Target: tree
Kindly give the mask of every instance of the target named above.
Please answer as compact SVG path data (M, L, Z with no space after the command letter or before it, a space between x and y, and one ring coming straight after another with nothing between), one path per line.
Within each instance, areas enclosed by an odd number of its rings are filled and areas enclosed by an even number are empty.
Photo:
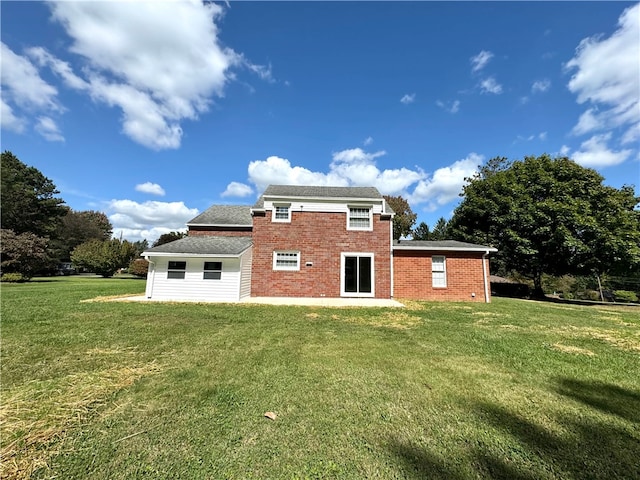
M450 238L448 224L447 220L443 217L440 217L437 221L430 235L430 240L446 240Z
M183 232L173 231L162 235L153 243L152 247L155 247L178 240L187 236L187 234Z
M147 278L148 272L149 262L145 259L139 258L135 258L137 259L132 260L128 268L128 273L138 277Z
M425 222L421 222L412 232L412 236L414 240L431 240L431 234L428 226Z
M40 237L48 237L55 231L58 219L65 214L62 199L55 196L59 193L52 181L45 177L37 168L27 166L9 151L4 151L1 155L0 190L2 224L3 228L11 230L17 234L30 232Z
M474 177L468 179L463 191L464 199L456 209L449 226L454 238L498 247L497 257L505 270L515 270L533 280L535 296L544 296L542 288L542 274L560 275L567 274L598 274L628 268L635 268L640 261L640 212L634 209L640 200L634 195L632 187L624 187L620 190L602 185L603 179L595 170L582 167L566 157L552 159L547 155L511 162L502 157L490 160Z
M1 229L0 256L2 273L20 273L24 278L29 279L47 263L47 241L43 238L29 232L17 234L12 230L8 229Z
M118 269L127 267L136 254L134 245L126 240L111 239L103 241L95 240L83 243L74 249L71 254L71 259L75 266L87 269L104 277L111 277Z
M402 196L391 196L385 195L384 198L389 204L395 213L393 220L393 238L396 240L411 234L413 226L415 223L417 216L411 209L407 201Z
M51 244L51 255L60 261L68 261L72 250L79 245L90 240L108 240L112 234L112 226L108 218L104 213L92 210L84 211L75 211L66 207L66 214L58 221L58 226Z

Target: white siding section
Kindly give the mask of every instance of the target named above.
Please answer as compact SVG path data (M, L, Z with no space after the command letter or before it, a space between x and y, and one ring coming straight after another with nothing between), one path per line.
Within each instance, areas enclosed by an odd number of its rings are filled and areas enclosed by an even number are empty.
M148 277L147 297L160 300L195 300L213 302L232 302L240 300L241 284L241 258L199 257L152 257L148 259L155 263L155 267ZM222 261L222 272L220 280L203 280L204 262L215 262ZM167 273L168 261L186 261L185 279L167 279Z
M383 206L381 200L364 201L347 201L343 200L338 202L334 201L319 202L291 201L291 212L298 212L302 211L307 212L314 212L343 213L347 214L349 210L349 206L373 207L373 214L381 214ZM265 210L274 210L274 203L277 205L282 205L283 201L275 201L265 200L264 205Z
M240 257L241 267L240 290L240 299L246 298L251 296L251 280L252 258L252 248L250 248Z

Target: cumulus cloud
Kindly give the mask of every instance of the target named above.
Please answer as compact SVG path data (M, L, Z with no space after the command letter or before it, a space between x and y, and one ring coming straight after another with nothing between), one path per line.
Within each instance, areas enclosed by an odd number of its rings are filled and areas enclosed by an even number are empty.
M70 51L80 62L80 74L74 71L70 64L55 57L40 46L29 49L29 55L41 66L46 66L63 79L66 86L89 95L94 101L119 109L122 113L122 131L133 140L149 148L157 150L178 148L182 142L182 121L196 119L208 110L214 98L223 96L225 85L234 77L231 67L246 68L265 81L273 81L271 66L254 65L241 54L221 44L217 24L223 13L223 7L212 2L187 1L177 2L49 2L53 19L61 24L71 39Z
M459 110L461 101L457 100L456 100L452 102L444 102L439 100L435 102L437 106L450 113L457 113Z
M158 237L163 233L167 233L171 231L184 231L186 222L193 218L199 213L197 209L188 207L182 202L169 202L149 201L141 203L126 199L111 200L106 207L106 212L113 227L114 236L119 236L121 232L123 237L133 241L145 239L152 240Z
M494 77L488 77L480 82L480 88L482 93L501 94L502 92L502 86L496 81Z
M253 194L253 190L251 186L242 183L236 182L230 182L227 186L225 191L220 195L223 197L240 197L240 198L249 196Z
M628 8L621 14L616 31L607 38L599 35L583 39L578 46L574 57L565 64L566 70L574 72L568 84L569 90L576 95L578 104L587 103L591 105L581 116L572 132L578 135L597 131L612 130L619 128L626 129L623 141L634 137L640 123L640 45L638 41L640 34L640 3ZM603 135L598 135L584 143L593 141L592 146L603 144L594 138L603 139ZM587 154L586 158L591 162L593 157ZM588 148L583 153L590 152L594 149ZM614 154L615 159L621 157Z
M432 211L458 198L465 183L465 178L471 177L477 170L477 167L484 161L484 157L475 153L471 153L466 158L456 161L452 165L438 169L429 177L419 181L418 184L408 199L411 204L421 204L426 203L426 209Z
M477 72L483 69L493 57L494 55L492 52L483 50L480 53L470 58L470 62L472 66L472 72Z
M400 102L406 105L406 104L410 104L414 102L416 97L416 94L414 93L410 94L405 94L400 100Z
M165 190L158 184L150 182L144 182L146 183L136 185L134 190L144 193L160 196L165 196Z
M53 113L61 113L65 110L59 103L57 89L42 79L36 67L27 57L16 54L5 43L0 43L0 81L2 88L1 121L2 128L19 133L23 133L28 123L24 115L36 114L40 115L35 126L36 131L49 141L63 141L64 139L55 122L49 115Z
M617 151L610 149L607 144L611 137L611 132L600 135L595 135L581 144L580 150L573 153L572 157L575 162L583 166L592 168L605 167L617 165L625 161L631 155L632 150L628 149Z
M534 82L531 89L532 93L543 93L549 90L551 86L551 81L548 79L542 79L544 80L539 80Z

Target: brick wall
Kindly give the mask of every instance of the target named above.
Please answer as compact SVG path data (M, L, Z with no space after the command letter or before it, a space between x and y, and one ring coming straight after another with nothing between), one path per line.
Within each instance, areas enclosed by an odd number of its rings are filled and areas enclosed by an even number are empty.
M243 237L252 236L252 231L251 227L189 227L188 234L190 236L241 236Z
M261 215L255 214L253 233L254 240L252 274L252 296L329 297L340 297L341 261L341 252L374 252L375 298L391 298L390 277L390 230L391 220L387 218L381 219L380 215L373 215L373 231L351 231L346 229L347 213L299 212L292 212L291 223L271 222L271 211ZM300 251L300 271L273 271L273 254L274 250L289 250ZM312 262L313 266L306 266L306 262Z
M470 252L446 252L399 250L394 250L394 298L399 299L411 299L453 301L469 301L484 302L485 298L482 262L482 253ZM432 288L431 256L441 255L446 257L446 266L447 288ZM487 276L489 275L489 259L485 260ZM474 292L476 297L471 297Z

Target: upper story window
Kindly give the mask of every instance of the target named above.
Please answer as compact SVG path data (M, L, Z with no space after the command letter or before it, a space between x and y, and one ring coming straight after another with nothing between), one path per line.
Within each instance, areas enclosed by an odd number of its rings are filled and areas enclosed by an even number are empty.
M432 287L441 288L447 288L446 269L446 260L444 256L432 256Z
M272 221L277 222L291 222L291 208L290 204L274 204L273 212L272 217Z
M186 270L186 261L168 261L167 278L169 279L184 279Z
M350 230L372 230L372 207L349 207L349 210L347 228Z
M296 251L274 251L273 262L273 270L300 270L300 253Z
M204 262L204 266L203 279L208 280L220 280L222 271L222 262Z

